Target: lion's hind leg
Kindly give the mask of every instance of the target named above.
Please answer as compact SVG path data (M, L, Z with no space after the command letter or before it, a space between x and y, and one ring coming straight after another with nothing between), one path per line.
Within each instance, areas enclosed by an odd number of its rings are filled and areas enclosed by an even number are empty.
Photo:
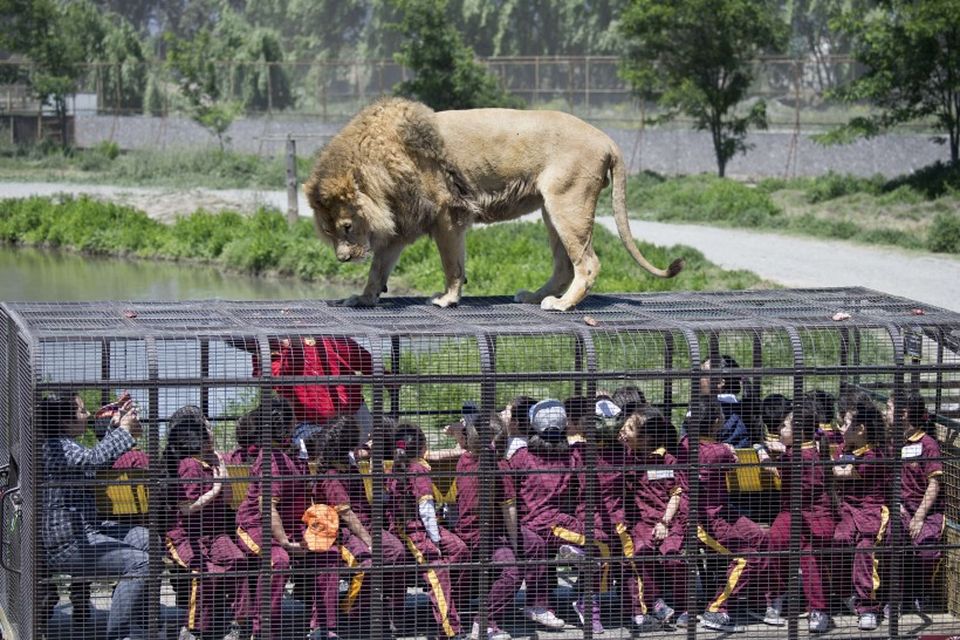
M545 207L542 216L547 230L553 257L553 272L549 280L537 290L533 292L522 290L518 291L514 298L516 302L531 304L540 304L545 297L560 295L568 288L574 277L573 265Z
M600 270L600 262L595 253L592 245L593 225L597 192L587 193L580 189L570 189L561 195L552 197L545 193L545 199L549 212L563 212L564 215L552 215L552 221L560 241L572 266L573 277L562 296L549 295L543 298L540 304L542 309L564 311L573 308L583 300L595 282Z
M438 248L445 277L445 291L434 295L431 299L431 303L438 307L444 308L457 305L460 299L463 286L466 282L465 262L466 258L465 240L466 228L453 223L441 220L434 231L433 236Z

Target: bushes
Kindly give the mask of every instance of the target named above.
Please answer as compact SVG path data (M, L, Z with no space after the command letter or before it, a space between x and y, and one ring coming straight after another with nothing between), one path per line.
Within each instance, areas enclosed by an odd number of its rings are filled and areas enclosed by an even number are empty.
M862 178L847 174L843 175L829 171L825 175L812 179L806 191L808 203L814 204L858 193L867 193L873 195L877 195L882 191L885 181L883 177L878 175L871 178Z
M932 251L946 253L960 253L960 214L955 213L941 212L935 216L928 233L927 248Z

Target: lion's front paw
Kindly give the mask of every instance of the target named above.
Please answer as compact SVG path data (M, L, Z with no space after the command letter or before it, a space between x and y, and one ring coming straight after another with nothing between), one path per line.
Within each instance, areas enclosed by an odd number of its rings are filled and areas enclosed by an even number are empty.
M452 306L457 306L459 302L459 296L448 294L437 294L431 298L431 304L440 308L446 308Z
M527 304L538 304L542 301L542 296L538 296L536 292L532 292L525 290L519 290L514 297L515 302Z
M561 299L554 296L546 296L540 303L541 310L554 311L566 311L574 306L563 302Z
M341 305L347 307L372 307L377 305L377 299L369 296L359 295L352 295L342 301Z

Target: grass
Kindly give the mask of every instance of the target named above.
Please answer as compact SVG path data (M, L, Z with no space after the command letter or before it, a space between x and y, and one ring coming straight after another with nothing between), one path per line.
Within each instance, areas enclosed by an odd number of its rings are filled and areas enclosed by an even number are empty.
M84 197L34 198L0 200L0 243L68 249L92 254L203 262L251 275L266 274L293 277L308 281L324 281L359 285L365 280L368 263L342 264L336 261L332 249L317 238L311 221L303 220L290 229L279 211L263 209L248 217L234 212L209 213L202 210L177 218L170 225L156 221L137 209ZM469 283L465 292L470 295L511 294L519 288L536 288L549 278L552 260L545 229L541 223L518 222L475 229L467 237ZM667 264L671 257L684 256L688 266L678 277L668 280L652 279L627 255L616 236L597 225L593 239L603 266L596 292L740 289L764 284L751 272L723 270L706 260L698 251L682 246L666 248L640 243L641 251L656 264ZM426 237L405 249L391 282L391 289L429 294L440 288L443 278L436 246Z
M685 222L772 230L816 237L840 239L949 253L960 253L960 167L937 163L911 174L888 180L881 177L864 178L830 173L815 178L767 179L755 184L746 184L709 175L685 176L669 179L650 173L628 178L628 206L631 217L668 222ZM600 203L600 212L610 214L609 194L605 194Z

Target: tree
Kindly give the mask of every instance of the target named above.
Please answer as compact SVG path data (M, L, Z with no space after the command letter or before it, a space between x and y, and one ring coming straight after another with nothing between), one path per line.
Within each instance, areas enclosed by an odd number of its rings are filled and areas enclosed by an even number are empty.
M875 115L856 118L821 139L830 142L846 141L854 137L875 135L895 125L926 118L932 119L938 129L947 133L952 163L957 164L960 151L960 0L882 0L877 10L864 15L847 12L833 24L840 31L852 37L852 56L867 68L865 74L838 90L837 95L849 101L868 100L880 110Z
M394 89L395 94L421 100L436 110L502 106L519 106L519 101L511 97L499 87L498 80L474 59L473 51L464 44L459 33L446 16L447 0L392 0L402 15L399 25L394 26L405 36L400 51L395 56L396 61L414 71L415 78L399 83Z
M63 5L53 0L0 0L0 46L25 55L30 61L28 81L33 92L42 103L52 106L59 122L61 145L68 146L67 119L67 98L75 92L79 81L86 71L86 62L94 57L101 47L104 36L104 28L100 15L94 7L85 1Z
M775 4L768 0L678 0L674 3L655 0L634 0L621 16L621 29L626 40L627 52L622 61L622 74L637 94L658 99L660 105L667 110L666 118L682 112L693 118L696 129L710 131L720 177L724 176L728 161L737 153L748 149L745 139L748 128L766 128L766 107L762 100L756 101L740 116L735 109L744 99L754 77L754 61L761 53L778 50L786 38L786 26L778 16Z
M221 152L224 150L224 134L240 111L239 105L224 98L223 74L216 64L220 50L214 36L209 28L203 28L189 40L180 39L169 33L165 35L168 48L168 63L175 74L182 94L189 104L191 117L199 124L216 135Z

